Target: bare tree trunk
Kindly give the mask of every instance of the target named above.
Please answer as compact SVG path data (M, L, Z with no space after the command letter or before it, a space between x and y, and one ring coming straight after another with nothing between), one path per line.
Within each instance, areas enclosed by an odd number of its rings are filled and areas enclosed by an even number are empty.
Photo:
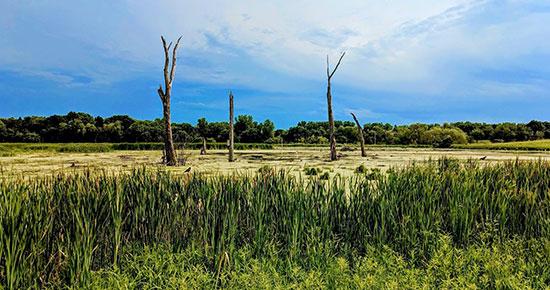
M334 120L332 106L331 84L331 80L334 74L338 68L346 52L343 52L339 59L337 64L331 74L330 70L328 54L327 57L327 95L328 117L329 127L330 157L331 161L337 160L336 143L335 135Z
M228 143L229 150L229 155L228 159L230 163L234 161L234 111L233 96L232 92L230 92L229 97L229 145Z
M328 79L327 92L327 97L328 113L329 131L330 153L330 160L333 161L337 160L336 143L334 131L335 131L334 126L334 120L332 108L332 99L330 83L330 78Z
M358 120L353 112L351 114L357 126L358 130L359 140L360 140L361 154L362 157L366 157L365 144L363 132L363 129Z
M170 104L169 102L163 106L163 114L165 129L165 136L164 141L165 145L166 159L165 158L166 165L173 166L177 165L177 160L174 146L173 139L171 124Z
M169 72L170 60L170 55L169 51L172 43L167 45L166 41L162 35L161 40L163 45L165 56L165 60L163 72L165 85L163 90L162 84L159 86L158 93L163 105L163 118L165 127L164 138L165 164L171 166L177 165L177 161L172 134L170 106L171 102L171 95L172 85L175 73L176 63L176 53L181 37L179 37L172 51L172 60Z
M206 148L207 150L206 139L205 137L202 137L202 146L200 151L200 155L206 155L207 153Z

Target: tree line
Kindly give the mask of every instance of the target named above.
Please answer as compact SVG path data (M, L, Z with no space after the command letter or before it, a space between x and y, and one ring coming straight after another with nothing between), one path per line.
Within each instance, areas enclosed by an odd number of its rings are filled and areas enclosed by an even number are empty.
M54 115L46 117L31 116L20 118L0 118L0 142L114 142L164 142L164 126L163 119L149 120L137 120L126 115L116 115L105 118L79 112L70 112L65 115ZM367 123L362 126L362 131L366 144L428 145L438 147L449 147L450 145L485 140L496 142L523 141L550 138L550 122L537 121L533 120L527 123L505 123L493 124L469 122L460 122L440 124L427 124L393 125L386 123ZM244 143L285 143L328 144L330 135L328 122L302 121L287 129L275 129L274 123L268 119L258 123L251 115L239 115L234 119L235 142ZM191 143L199 142L204 138L209 142L226 142L229 137L229 122L210 122L201 117L195 124L183 123L172 123L173 137L175 142ZM355 143L359 141L357 126L351 121L334 121L335 130L334 135L338 143Z

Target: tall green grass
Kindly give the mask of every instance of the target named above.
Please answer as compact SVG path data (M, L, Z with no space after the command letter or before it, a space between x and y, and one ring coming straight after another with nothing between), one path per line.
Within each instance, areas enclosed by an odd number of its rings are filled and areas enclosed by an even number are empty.
M375 176L337 177L328 181L312 178L299 179L282 171L265 171L257 175L225 176L176 176L164 171L152 171L144 168L116 175L99 172L88 172L28 179L2 178L0 184L0 284L10 289L70 285L83 286L89 283L92 271L104 268L117 268L124 245L167 245L173 252L196 251L202 253L197 264L218 276L237 257L240 249L248 249L252 258L260 258L275 254L284 262L310 268L324 267L326 260L334 256L359 257L367 255L372 247L389 248L414 264L421 265L432 258L439 246L440 236L448 236L452 245L460 247L482 244L500 243L514 238L547 240L550 236L550 163L545 161L529 162L511 162L483 167L473 161L459 164L456 160L443 159L424 165L414 165ZM550 282L550 274L546 271L542 281Z

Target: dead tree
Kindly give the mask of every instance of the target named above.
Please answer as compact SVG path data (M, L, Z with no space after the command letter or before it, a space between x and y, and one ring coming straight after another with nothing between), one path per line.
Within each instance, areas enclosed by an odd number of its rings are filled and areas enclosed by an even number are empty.
M163 45L165 57L164 67L163 71L164 75L164 89L160 84L158 91L163 107L164 132L164 151L165 157L164 161L166 165L173 166L177 165L177 161L172 134L170 106L171 102L171 96L172 86L174 78L176 66L176 54L179 43L182 37L180 36L172 50L171 65L170 64L170 47L172 46L172 42L167 45L165 38L161 35L161 40Z
M360 143L361 151L361 155L362 157L366 157L365 144L363 132L363 129L354 113L353 112L349 113L351 114L357 126L358 130L358 135Z
M200 151L200 155L206 155L207 153L207 147L206 138L204 137L202 137L202 146Z
M229 138L228 143L229 155L228 159L230 163L234 161L234 112L233 95L231 91L229 94Z
M334 69L330 73L329 58L327 54L327 100L328 112L329 130L330 138L329 136L330 148L330 157L331 161L337 160L336 145L334 121L332 106L331 84L331 80L334 74L338 68L346 52L343 52L340 57Z

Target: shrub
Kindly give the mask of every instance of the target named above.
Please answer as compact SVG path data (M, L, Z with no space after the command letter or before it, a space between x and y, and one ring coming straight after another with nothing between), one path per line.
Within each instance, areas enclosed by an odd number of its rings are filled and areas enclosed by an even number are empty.
M427 131L423 132L421 136L421 142L424 144L430 144L434 147L439 148L449 148L453 144L466 144L468 139L466 134L461 130L457 128L449 128L433 127Z

